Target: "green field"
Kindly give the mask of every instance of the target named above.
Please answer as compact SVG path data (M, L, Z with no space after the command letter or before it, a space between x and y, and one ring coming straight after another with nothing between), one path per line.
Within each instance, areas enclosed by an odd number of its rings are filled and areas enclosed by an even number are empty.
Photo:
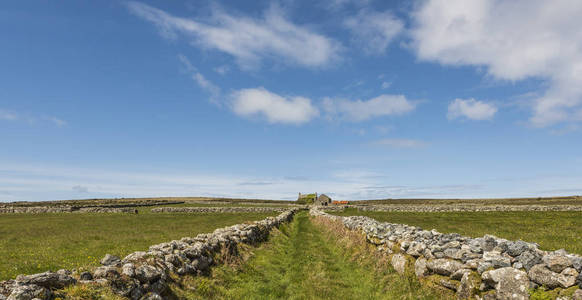
M292 223L281 227L280 232L274 231L270 241L251 251L255 253L247 262L237 266L221 266L214 269L210 277L189 277L173 289L178 298L193 299L441 299L447 295L442 291L433 290L423 287L414 277L399 275L386 263L386 259L375 259L376 252L365 241L360 234L352 241L340 240L347 235L330 229L324 225L318 224L308 217L307 212L302 212L297 215Z
M68 269L95 266L106 253L123 256L133 252L147 250L150 245L209 232L217 228L255 220L259 220L278 213L244 213L210 214L149 213L149 208L139 208L140 214L86 214L82 213L44 214L0 214L0 280L12 279L19 274L29 274L64 268Z
M346 209L346 211L334 214L345 216L356 215L368 216L379 221L412 225L420 227L427 230L434 229L444 233L459 233L463 235L474 237L480 237L486 234L492 234L505 239L514 240L520 239L525 241L538 243L543 250L554 250L563 248L572 253L582 254L582 212L433 212L429 213L413 212L373 212L359 211L355 209Z

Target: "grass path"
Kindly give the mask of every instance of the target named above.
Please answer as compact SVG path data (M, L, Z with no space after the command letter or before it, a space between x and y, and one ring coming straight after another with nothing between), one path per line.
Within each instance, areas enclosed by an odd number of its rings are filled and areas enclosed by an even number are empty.
M214 298L219 299L390 299L436 299L435 295L427 295L425 290L418 289L410 280L397 274L392 270L385 270L388 274L379 274L372 268L350 259L344 247L333 240L328 234L311 222L306 212L297 215L292 223L281 228L281 233L259 248L251 259L236 271L228 267L221 267L214 270L211 278L197 278L190 282L189 292L180 296L192 299ZM386 282L386 275L390 277Z

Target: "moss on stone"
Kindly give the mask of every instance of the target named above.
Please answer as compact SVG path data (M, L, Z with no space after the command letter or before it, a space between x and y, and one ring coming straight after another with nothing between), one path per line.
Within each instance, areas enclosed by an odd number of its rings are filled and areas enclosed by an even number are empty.
M433 274L420 279L422 283L426 284L430 287L440 289L451 289L451 287L455 287L455 289L458 289L460 282L455 280L453 280L446 276L435 274Z
M547 291L545 287L540 287L534 290L530 290L530 300L553 300L555 299L559 296L561 288L557 288L552 290L548 290Z

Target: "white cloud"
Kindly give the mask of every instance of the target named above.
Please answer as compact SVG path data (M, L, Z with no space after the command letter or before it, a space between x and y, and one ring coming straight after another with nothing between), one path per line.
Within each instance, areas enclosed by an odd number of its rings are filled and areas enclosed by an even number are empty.
M282 96L272 93L261 87L260 88L244 89L237 91L232 94L232 109L235 114L246 117L259 116L266 118L269 123L277 123L298 124L305 123L318 116L319 112L317 108L313 106L310 99L304 97L294 96Z
M387 81L383 82L381 86L383 88L381 89L386 89L390 87L392 84L391 82L385 82Z
M330 119L338 118L342 120L355 121L364 121L372 118L386 116L397 115L401 115L411 111L415 108L415 104L408 100L402 95L392 95L384 94L366 101L360 100L351 101L344 99L339 99L325 98L323 101L323 107Z
M458 118L465 118L473 120L491 120L497 111L497 108L492 104L491 104L473 99L458 99L458 98L449 103L447 117L450 120Z
M361 10L356 16L348 18L344 21L344 25L352 32L353 40L368 53L375 54L383 54L386 50L389 44L397 35L403 31L404 25L402 21L398 19L390 12L377 12L365 10Z
M465 65L486 66L489 75L498 79L515 81L530 78L540 78L548 81L549 86L543 95L537 98L532 104L533 115L530 119L531 123L537 126L546 126L559 122L576 120L575 111L580 110L582 105L582 32L578 29L582 27L582 1L558 0L553 1L537 0L525 0L507 1L485 0L468 1L462 0L427 0L413 14L414 27L411 31L414 48L421 59L428 60L450 65Z
M387 139L383 139L372 142L373 145L388 146L388 147L399 148L417 148L422 147L426 145L426 143L422 141L409 139L395 139L385 138Z
M341 46L335 41L320 34L316 33L305 27L294 24L286 19L280 10L274 7L266 11L262 19L230 15L221 11L214 10L207 24L193 19L174 16L164 11L139 2L129 2L128 7L131 12L138 16L155 24L165 38L176 38L181 34L194 39L192 44L209 49L215 49L233 56L242 67L248 68L257 66L263 58L272 58L294 64L310 67L318 67L327 65L338 57Z

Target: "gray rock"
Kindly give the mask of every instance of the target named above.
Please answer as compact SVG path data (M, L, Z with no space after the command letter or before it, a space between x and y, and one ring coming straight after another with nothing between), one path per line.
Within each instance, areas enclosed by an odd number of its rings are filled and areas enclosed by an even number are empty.
M485 251L492 251L497 245L497 239L495 236L489 235L485 235L482 240L481 248Z
M88 281L89 280L93 280L93 277L91 273L89 272L84 272L80 274L80 280Z
M148 255L148 253L147 252L139 251L137 252L135 252L128 255L123 259L123 263L132 262L136 262L142 260L144 260Z
M530 279L540 285L543 285L551 289L559 287L568 288L576 284L576 278L556 273L550 270L543 264L538 264L533 267L528 271L528 275Z
M521 263L524 268L528 271L535 265L543 263L542 262L542 255L541 255L536 251L526 251L516 257L516 260Z
M461 282L457 290L457 299L470 299L474 297L478 290L480 284L480 280L476 274L469 272L464 273L461 279Z
M110 281L110 286L112 291L116 294L123 297L127 297L131 295L132 291L139 285L133 280L125 280L118 279Z
M513 268L517 269L521 269L524 268L523 264L520 262L516 262L513 264Z
M462 250L455 248L448 248L443 251L445 257L448 258L459 260L461 259L462 254L461 252Z
M575 291L573 295L572 296L572 300L582 300L582 289L578 289L580 290Z
M148 294L144 296L139 300L163 300L163 299L159 294L155 293L148 293Z
M508 246L506 251L509 255L514 257L519 256L519 255L527 250L533 250L536 248L535 245L520 240L513 242L510 241L505 243Z
M47 300L51 298L51 293L49 289L33 284L27 285L16 285L13 290L11 294L8 296L7 300L25 300L38 299Z
M404 274L406 270L406 266L407 260L405 256L401 254L396 254L392 256L391 263L393 267L398 273L403 274Z
M127 263L123 265L122 270L122 274L127 276L130 277L135 277L135 268L134 264L130 263Z
M450 276L451 279L456 280L461 280L464 274L466 273L470 273L472 271L468 269L460 269L456 271Z
M487 271L482 274L482 278L485 283L495 288L497 299L529 299L529 294L528 290L529 286L529 281L527 273L510 267L507 267L498 269Z
M484 261L489 262L496 268L500 268L509 267L511 266L511 259L508 257L502 255L501 252L497 251L487 251L483 253L483 257L482 257Z
M150 283L155 281L161 278L163 273L157 268L153 266L145 264L140 266L135 269L135 277L142 283Z
M421 257L422 258L418 258L415 263L415 275L420 278L421 277L423 277L429 275L429 271L427 267L427 261L425 258Z
M558 250L559 251L552 252L546 255L542 258L543 261L551 271L558 273L562 272L564 269L572 266L572 260L564 254L566 252L562 251Z
M201 256L198 258L193 260L191 264L192 267L197 270L203 271L207 270L212 262L212 259L208 257L202 256Z
M102 266L97 268L96 268L92 276L96 279L114 279L120 276L116 268L112 266Z
M577 277L579 275L578 271L575 270L577 269L571 268L570 267L565 269L561 272L560 273L561 275L568 276Z
M46 272L32 275L19 275L16 279L16 283L22 285L28 285L32 284L51 289L53 288L60 289L72 284L76 283L75 279L68 275L51 272Z
M572 258L571 257L573 267L580 273L582 273L582 257L577 257L579 256Z
M413 241L407 250L407 254L411 255L412 256L417 257L421 256L426 248L426 246L424 243Z
M115 266L119 267L121 265L121 261L119 257L111 255L112 254L106 254L105 257L99 262L104 266Z
M457 261L446 259L435 259L427 262L427 268L429 269L435 273L442 275L448 276L460 269L464 268L463 264Z
M493 264L489 262L482 261L478 264L477 271L480 275L481 274L486 271L492 268L493 268Z

